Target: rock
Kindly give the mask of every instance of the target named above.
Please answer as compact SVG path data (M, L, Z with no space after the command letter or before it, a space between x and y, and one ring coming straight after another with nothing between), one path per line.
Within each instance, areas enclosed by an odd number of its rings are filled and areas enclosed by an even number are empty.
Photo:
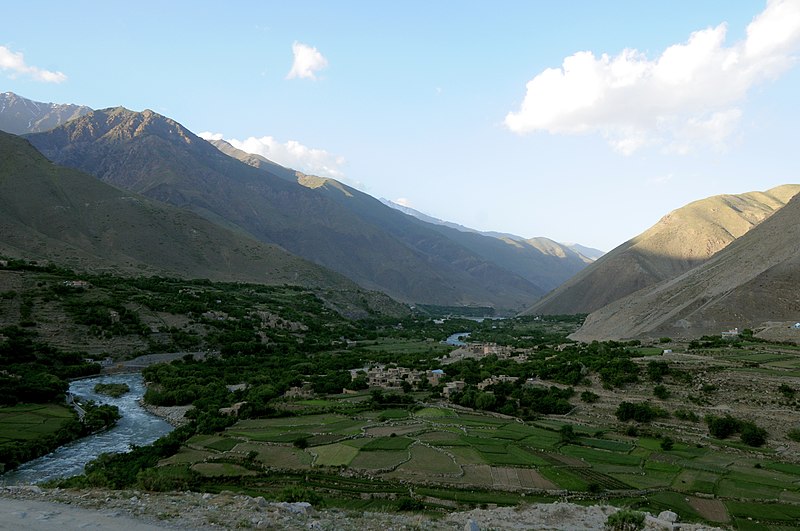
M670 523L674 523L678 521L678 516L674 511L665 510L658 514L658 519L661 520L666 521Z
M263 496L258 496L260 497L255 498L256 503L258 507L263 508L267 507L268 503Z
M479 526L474 520L470 519L468 519L464 527L464 531L480 531L480 527Z

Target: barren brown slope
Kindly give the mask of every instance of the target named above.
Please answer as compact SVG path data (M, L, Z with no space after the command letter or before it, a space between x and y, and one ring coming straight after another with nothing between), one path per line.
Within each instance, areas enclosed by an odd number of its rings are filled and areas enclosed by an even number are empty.
M800 191L800 185L788 184L762 192L753 192L737 195L719 195L691 203L666 215L653 227L611 251L551 292L529 309L525 314L564 314L589 313L639 290L677 276L701 264L780 209Z
M800 319L800 248L800 195L772 216L732 243L704 264L680 276L619 300L589 315L583 327L574 334L572 338L583 341L651 336L696 337L705 334L715 334L733 327L754 329L769 321L796 321Z

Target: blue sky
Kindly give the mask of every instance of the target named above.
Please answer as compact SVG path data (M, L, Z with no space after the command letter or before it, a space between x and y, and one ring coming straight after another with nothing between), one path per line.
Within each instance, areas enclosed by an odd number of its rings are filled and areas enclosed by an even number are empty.
M458 1L180 2L27 1L4 4L0 35L0 88L37 101L86 104L94 109L120 105L136 111L148 108L171 117L197 133L214 134L299 170L334 176L374 196L396 200L434 216L477 228L579 243L609 250L644 230L672 209L710 195L763 189L800 180L795 129L800 121L800 0L548 1Z

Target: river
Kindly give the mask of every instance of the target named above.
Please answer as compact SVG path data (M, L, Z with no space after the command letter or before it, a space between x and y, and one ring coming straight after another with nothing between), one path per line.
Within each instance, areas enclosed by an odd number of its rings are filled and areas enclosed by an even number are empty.
M57 449L51 453L24 464L17 469L0 476L0 485L17 485L37 483L53 479L68 477L83 473L85 464L98 457L101 453L116 452L127 452L132 445L142 446L150 443L172 431L173 427L166 422L143 409L138 403L145 391L143 379L140 373L131 373L95 377L73 381L70 385L70 392L80 398L117 406L122 417L112 429L74 441ZM118 399L95 393L94 388L97 383L125 383L130 387L130 391Z
M470 336L470 332L460 332L450 335L445 341L446 344L454 346L464 346L467 344L463 340Z

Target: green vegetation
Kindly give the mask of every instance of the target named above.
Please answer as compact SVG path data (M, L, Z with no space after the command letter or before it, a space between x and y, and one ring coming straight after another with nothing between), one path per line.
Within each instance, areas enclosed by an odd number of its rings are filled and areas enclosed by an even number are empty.
M725 439L734 434L739 433L742 442L750 446L756 447L761 446L765 443L768 435L766 430L757 426L753 422L740 420L728 415L721 417L709 415L705 419L709 429L709 433L714 437L720 439Z
M122 280L109 276L85 276L92 288L62 290L64 272L36 270L41 285L1 300L15 304L30 300L28 319L37 322L39 309L84 301L103 315L122 306L137 313L141 328L118 329L107 323L74 324L89 332L87 340L139 341L145 353L184 349L212 351L202 360L189 356L144 369L148 403L192 406L190 423L154 444L121 456L103 456L86 468L86 474L60 483L65 486L241 492L277 500L298 500L355 510L425 510L495 503L511 505L530 499L549 499L562 491L606 499L632 510L675 510L683 521L714 520L717 509L736 523L799 525L790 505L800 501L800 467L784 462L769 446L764 429L731 416L707 417L710 439L696 424L720 402L730 400L730 385L720 372L726 362L738 371L774 370L793 375L796 350L757 343L757 351L744 342L693 352L691 361L709 355L716 363L694 367L684 360L666 362L651 356L655 347L634 342L572 343L567 338L582 318L528 317L478 322L465 319L435 320L420 311L403 318L346 319L305 289L155 278ZM8 374L21 374L35 366L27 385L55 401L37 413L26 404L0 408L0 435L37 431L19 426L39 426L42 436L53 436L72 422L73 414L60 404L67 376L98 368L86 354L68 355L47 346L38 325L23 327L18 321L3 332L0 352ZM440 341L455 332L469 332L471 340L494 343L461 358ZM795 407L789 388L771 383L768 399L784 408ZM100 412L88 416L90 425L109 420ZM768 503L774 504L774 518L755 508ZM793 444L794 430L788 430L781 444ZM0 452L18 442L0 438ZM742 364L757 359L770 366L749 367ZM15 421L1 412L20 408ZM29 455L17 453L7 460L13 464ZM697 494L715 498L704 506ZM236 415L219 413L235 405ZM152 314L164 319L155 327Z
M637 531L644 528L645 520L645 514L642 512L625 509L623 509L609 516L605 524L605 528L614 531Z
M103 394L116 398L118 398L131 391L128 385L124 383L111 383L107 384L101 383L95 384L94 390L96 393Z

